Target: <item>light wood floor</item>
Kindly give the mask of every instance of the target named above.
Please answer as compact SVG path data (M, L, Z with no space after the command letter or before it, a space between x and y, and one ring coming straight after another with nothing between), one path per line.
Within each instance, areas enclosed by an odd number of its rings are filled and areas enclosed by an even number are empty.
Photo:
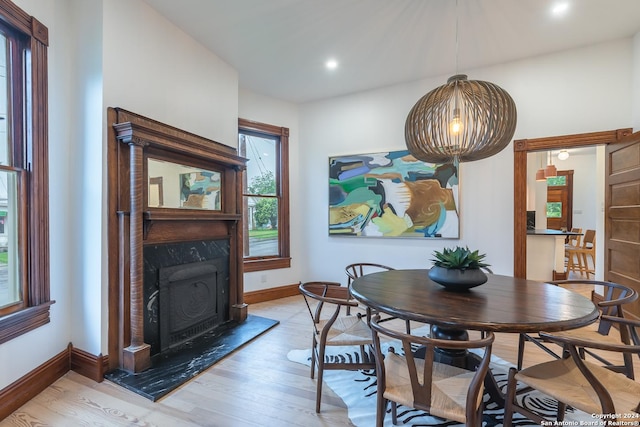
M0 427L19 426L217 426L225 427L244 426L299 426L303 427L324 426L351 426L344 404L328 387L324 387L321 414L315 414L315 381L309 378L309 367L289 361L286 356L290 349L308 348L311 344L309 315L302 298L297 296L250 306L250 313L278 320L280 324L240 349L156 403L108 382L96 383L73 372L67 374L35 398L0 423ZM498 334L493 353L515 364L517 350L517 334ZM549 359L546 355L529 343L525 360L526 365ZM636 360L636 372L640 372L640 363Z

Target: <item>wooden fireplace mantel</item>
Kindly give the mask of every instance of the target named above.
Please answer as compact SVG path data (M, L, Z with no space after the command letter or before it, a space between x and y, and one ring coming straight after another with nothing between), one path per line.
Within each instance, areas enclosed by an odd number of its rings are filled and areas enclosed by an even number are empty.
M229 318L240 322L247 318L247 306L243 300L242 175L246 167L246 159L237 155L236 149L119 108L108 108L108 182L109 290L109 370L118 368L139 373L150 366L150 346L144 342L143 302L143 245L181 242L203 239L228 239L230 251L229 262ZM216 171L221 173L220 210L192 210L148 206L148 158Z

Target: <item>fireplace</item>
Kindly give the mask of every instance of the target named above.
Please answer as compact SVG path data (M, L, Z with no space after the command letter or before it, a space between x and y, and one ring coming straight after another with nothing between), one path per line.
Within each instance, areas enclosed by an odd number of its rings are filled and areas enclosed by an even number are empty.
M155 355L199 336L229 320L229 241L223 240L183 242L148 246L144 248L144 303L145 316L144 339L151 347L151 356Z
M218 270L215 261L203 261L194 263L163 268L159 272L159 302L160 308L158 312L160 324L160 348L161 352L195 338L212 329L220 323L222 318L222 312L219 306L224 306L223 300L226 293L219 291L218 280Z
M243 300L242 180L247 160L237 155L235 148L201 137L125 110L109 108L108 184L109 188L109 370L119 369L132 373L141 372L151 367L151 356L161 354L228 321L243 322L247 317L247 306ZM201 195L202 204L186 203L185 197L197 193Z

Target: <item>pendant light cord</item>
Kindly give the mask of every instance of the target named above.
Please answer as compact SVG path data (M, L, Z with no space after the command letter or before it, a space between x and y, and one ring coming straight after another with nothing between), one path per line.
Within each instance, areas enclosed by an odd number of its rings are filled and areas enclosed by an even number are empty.
M458 60L459 54L458 56L459 48L459 19L458 0L456 0L456 6L455 11L456 15L455 26L455 72L456 76L458 73Z

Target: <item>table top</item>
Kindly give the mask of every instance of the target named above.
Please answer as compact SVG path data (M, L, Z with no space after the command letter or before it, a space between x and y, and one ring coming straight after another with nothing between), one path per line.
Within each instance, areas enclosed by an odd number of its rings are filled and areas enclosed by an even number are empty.
M454 329L484 330L498 332L532 332L545 331L552 332L577 328L592 323L598 318L599 312L591 300L577 293L551 284L488 273L488 282L464 292L450 291L429 279L427 269L415 270L393 270L369 274L355 279L351 285L351 292L356 299L372 308L397 317Z

